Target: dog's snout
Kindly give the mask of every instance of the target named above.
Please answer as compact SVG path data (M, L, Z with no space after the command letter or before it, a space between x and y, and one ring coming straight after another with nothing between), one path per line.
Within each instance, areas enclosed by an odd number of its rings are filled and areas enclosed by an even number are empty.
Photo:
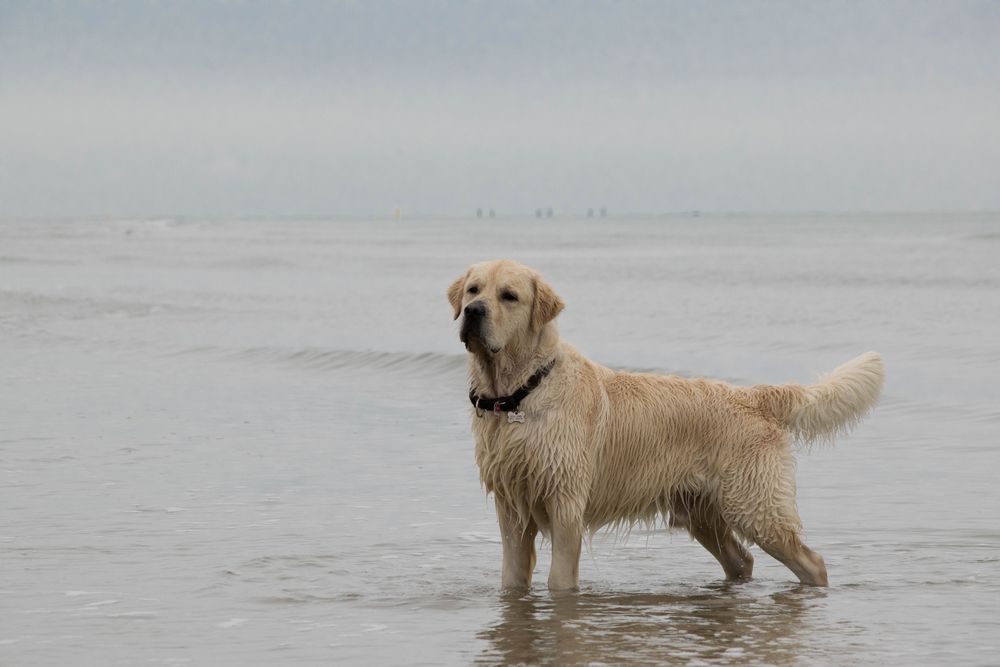
M464 309L465 316L471 318L483 318L486 314L486 309L485 304L481 301L476 301L467 305Z
M485 302L480 299L468 304L464 309L464 316L461 328L460 339L469 349L470 341L483 339L484 331L487 327L487 310Z

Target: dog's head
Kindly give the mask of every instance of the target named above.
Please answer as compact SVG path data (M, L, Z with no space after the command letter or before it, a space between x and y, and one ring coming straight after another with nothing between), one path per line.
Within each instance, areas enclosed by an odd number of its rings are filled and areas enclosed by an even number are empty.
M524 343L555 318L564 307L563 301L536 271L519 263L508 260L497 260L473 265L448 288L448 298L454 310L454 319L461 317L460 338L470 352L486 355L496 354L512 345Z

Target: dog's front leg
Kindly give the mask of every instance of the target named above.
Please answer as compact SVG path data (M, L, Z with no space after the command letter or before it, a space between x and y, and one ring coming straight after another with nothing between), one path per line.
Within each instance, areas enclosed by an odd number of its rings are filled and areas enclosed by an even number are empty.
M529 589L536 558L534 542L538 531L535 521L531 517L526 517L527 525L522 522L515 509L500 499L495 498L496 509L501 532L503 557L501 588L509 590Z
M552 591L570 591L579 589L579 566L583 529L583 515L579 508L563 499L557 498L547 504L546 508L551 520L552 561L547 587Z

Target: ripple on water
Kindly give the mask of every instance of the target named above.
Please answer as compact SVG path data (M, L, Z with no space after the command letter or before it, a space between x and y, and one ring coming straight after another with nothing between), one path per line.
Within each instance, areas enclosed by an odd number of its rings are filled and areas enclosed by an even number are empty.
M373 351L343 350L314 347L288 348L265 346L233 349L224 347L203 345L178 348L168 352L167 356L208 356L223 360L233 360L245 362L279 364L306 370L320 370L324 371L354 368L395 371L411 374L432 372L451 373L464 370L466 365L466 355L453 355L428 352L416 353Z

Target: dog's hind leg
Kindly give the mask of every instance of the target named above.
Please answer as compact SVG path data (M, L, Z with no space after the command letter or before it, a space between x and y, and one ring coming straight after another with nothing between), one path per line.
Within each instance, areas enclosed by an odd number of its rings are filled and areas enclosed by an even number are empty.
M802 584L823 587L828 586L828 577L826 568L823 558L803 544L797 535L793 534L768 542L758 542L759 546L766 552L789 568L798 578Z
M723 567L727 580L734 581L749 580L752 576L754 560L751 554L735 536L732 529L714 504L699 499L686 507L687 521L686 527L691 535L716 558Z
M795 462L788 446L787 435L780 433L744 444L743 465L732 465L727 471L722 491L724 516L737 532L757 544L767 553L788 567L804 585L828 586L827 571L822 558L803 544L799 537L802 527L796 505Z
M803 584L815 586L828 586L827 571L822 557L803 544L800 538L801 524L794 498L794 480L790 485L774 486L768 488L779 489L768 498L762 493L757 503L748 502L743 507L755 509L756 514L744 515L742 525L736 524L743 535L751 539L767 553L790 569Z
M503 558L501 586L505 589L530 589L532 574L536 561L535 540L538 530L536 523L530 516L523 521L515 509L498 498L496 498L496 509L501 531Z

